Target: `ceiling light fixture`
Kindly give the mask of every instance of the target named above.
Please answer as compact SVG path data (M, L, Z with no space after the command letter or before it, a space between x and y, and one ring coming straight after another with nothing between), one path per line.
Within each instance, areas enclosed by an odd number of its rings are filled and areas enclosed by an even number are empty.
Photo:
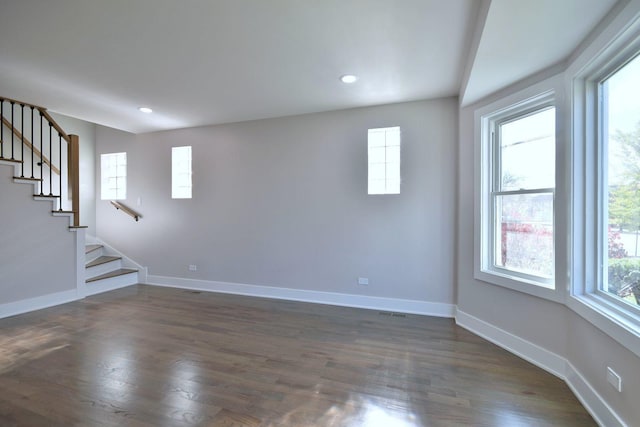
M354 75L346 74L347 75L342 75L340 78L341 81L346 84L350 84L356 82L358 79L358 77Z
M151 108L147 107L139 107L139 111L143 112L144 113L148 113L146 114L152 113L153 110Z

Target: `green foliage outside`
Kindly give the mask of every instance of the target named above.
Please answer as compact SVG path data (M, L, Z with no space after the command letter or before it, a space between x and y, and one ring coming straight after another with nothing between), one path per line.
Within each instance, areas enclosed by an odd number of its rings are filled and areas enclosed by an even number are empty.
M617 131L612 139L619 144L621 171L616 171L622 182L609 188L609 221L610 227L614 225L620 230L636 231L640 229L640 121L635 128L632 132L625 133ZM640 305L640 258L626 258L627 254L619 240L619 236L609 228L609 237L608 284L608 291L636 305Z
M623 183L610 189L609 198L609 224L615 224L621 229L625 229L634 231L640 229L640 121L633 131L628 133L617 131L613 138L619 145L621 149L621 176Z
M609 291L630 302L640 305L640 258L624 258L622 259L609 259L608 278Z

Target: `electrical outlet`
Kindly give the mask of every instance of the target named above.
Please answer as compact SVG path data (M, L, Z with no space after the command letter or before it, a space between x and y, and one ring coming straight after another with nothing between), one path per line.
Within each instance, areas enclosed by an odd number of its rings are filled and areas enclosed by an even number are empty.
M197 271L197 266L192 264L193 265L189 265L189 271Z
M607 367L607 380L610 385L619 392L622 392L622 380L621 378L611 367Z
M369 283L369 282L368 278L360 277L358 279L358 285L368 285Z

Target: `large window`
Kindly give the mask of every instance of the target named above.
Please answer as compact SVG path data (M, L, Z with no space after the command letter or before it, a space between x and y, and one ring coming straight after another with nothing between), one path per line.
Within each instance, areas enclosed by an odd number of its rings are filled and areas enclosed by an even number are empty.
M636 308L640 306L640 57L636 56L624 63L599 82L600 128L600 168L599 191L602 216L599 222L600 236L600 265L603 265L598 289L619 302Z
M572 216L572 244L573 248L571 297L567 302L570 307L640 356L640 245L640 21L614 39L602 40L606 45L596 57L585 57L575 71L572 100L575 113L572 122L573 143L572 188L574 212Z
M121 153L110 153L101 155L101 200L122 200L126 199L127 157L125 151Z
M192 146L183 146L181 147L172 147L172 199L188 199L192 198Z
M546 95L524 101L485 115L482 119L482 187L480 193L482 208L480 254L480 278L498 284L508 284L515 288L535 286L554 290L554 198L555 190L556 112L552 95Z
M381 194L400 194L400 142L401 138L400 127L389 127L387 128L377 128L368 130L368 194L372 195Z

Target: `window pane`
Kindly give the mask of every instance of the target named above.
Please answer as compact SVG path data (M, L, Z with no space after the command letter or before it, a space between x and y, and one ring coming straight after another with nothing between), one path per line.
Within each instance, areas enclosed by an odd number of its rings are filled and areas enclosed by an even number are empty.
M369 130L368 135L368 143L369 147L384 147L385 145L385 132L380 130Z
M399 126L394 128L389 128L386 133L386 146L399 146L400 144L400 130Z
M369 180L368 189L368 193L371 194L385 194L386 187L385 182L384 180Z
M389 194L400 194L400 180L388 180L386 183L386 193Z
M391 147L387 147L386 150L386 162L391 163L395 163L400 164L400 147L398 146L393 146Z
M393 180L395 181L399 181L400 177L400 164L398 163L387 163L386 166L386 180L389 181Z
M387 128L368 129L368 194L398 194L400 190L400 127L391 127Z
M376 180L380 180L384 181L386 175L385 174L385 164L383 163L379 163L375 164L370 164L369 167L369 180L372 181Z
M495 231L496 235L494 246L496 252L495 259L495 266L530 274L549 278L553 277L553 259L554 255L553 234L553 193L537 193L535 194L525 194L496 196L496 218Z
M525 189L553 188L555 184L555 108L549 108L527 116L501 124L499 129L500 135L500 141L501 191Z
M101 200L119 200L126 199L126 153L110 153L101 155Z
M191 146L183 146L181 147L172 147L172 198L176 199L191 198L192 176L191 162L192 156Z
M369 149L369 163L384 163L386 158L385 151L385 147L373 147Z
M607 268L601 289L635 306L640 305L640 158L640 57L636 57L603 83L605 117L603 117L606 138L603 149L606 161L606 182L602 191L607 195L606 200L608 216L602 235L607 237L607 249L604 262Z

